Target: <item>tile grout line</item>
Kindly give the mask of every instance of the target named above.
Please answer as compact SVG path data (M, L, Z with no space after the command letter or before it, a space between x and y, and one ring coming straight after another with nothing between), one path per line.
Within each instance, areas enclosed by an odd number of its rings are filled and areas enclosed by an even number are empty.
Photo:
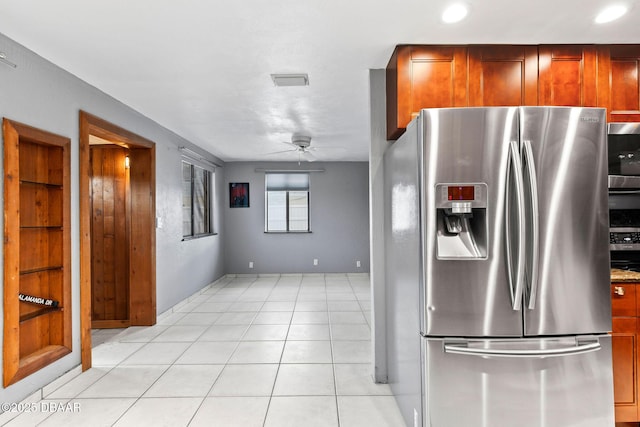
M287 332L278 364L274 381L269 398L263 421L262 426L265 427L271 404L272 399L279 373L285 348L288 341L288 336L293 318L293 313L295 313L295 308L300 291L303 278L301 276L298 286L298 290L296 293L296 300L294 304L294 308L292 312L292 316L289 321L289 325L287 329ZM278 281L282 280L279 277Z
M174 366L177 360L181 357L197 342L198 338L202 336L206 330L206 329L191 342L175 359L171 364L167 365L167 368L160 374L156 380L145 389L135 400L115 421L111 426L115 426L122 418L126 416L133 407L143 398L144 394L148 392L172 366ZM157 338L157 336L152 339L135 352L128 356L116 365L116 367L122 364L138 351L139 351L145 346L153 342L153 339ZM197 408L200 409L206 398L205 394ZM193 419L198 410L196 410L190 419L188 425ZM222 288L218 289L218 291L214 293L214 295L218 293L220 289L222 289L228 285L226 284ZM174 323L168 326L167 330L172 326L176 326L174 321ZM131 366L148 366L146 365L128 365ZM161 332L158 336L159 336L163 333ZM237 344L236 347L234 350L237 349ZM191 312L193 311L189 311L189 313ZM188 313L184 313L185 315ZM218 378L217 376L216 382ZM213 383L212 385L211 387L213 387ZM239 345L240 340L238 344ZM160 364L157 365L160 366ZM226 362L225 365L226 367ZM215 385L215 380L214 383Z
M274 393L282 365L287 344L293 342L289 338L297 308L301 308L301 303L310 303L313 307L314 301L324 301L324 307L316 305L313 309L322 308L318 313L324 313L327 317L327 323L330 355L333 383L333 394L338 427L343 424L340 418L340 405L337 382L337 368L335 358L335 344L341 341L359 341L358 339L348 338L354 335L349 331L344 331L339 325L349 325L356 320L354 316L338 316L334 323L331 314L345 310L346 305L341 306L339 301L350 301L345 292L351 292L358 304L350 306L347 312L354 311L352 307L358 307L358 312L364 315L364 306L366 300L358 298L357 288L359 292L364 290L363 285L357 278L352 279L348 274L345 279L340 278L337 281L323 273L321 279L317 276L310 277L309 282L305 283L305 275L298 275L295 281L285 280L280 274L274 284L272 280L265 280L261 281L259 277L230 279L220 287L214 288L210 286L196 296L190 297L190 301L182 305L179 309L188 311L176 311L171 313L172 315L183 314L179 319L172 319L172 323L158 324L166 328L148 339L149 334L141 335L137 341L135 333L121 339L134 339L130 342L141 342L142 346L131 354L129 354L120 360L114 365L100 367L106 368L106 372L78 391L73 391L73 396L68 398L62 398L61 401L70 402L75 400L83 401L78 396L118 367L133 367L143 365L145 363L124 365L125 361L130 361L134 355L148 344L157 343L188 343L184 349L167 363L152 364L147 366L166 365L159 376L135 397L126 397L131 401L120 415L112 423L116 424L132 416L132 409L141 401L145 399L144 395L160 381L173 367L182 365L176 362L198 342L205 342L200 340L211 327L215 325L215 320L212 324L177 325L176 322L191 314L201 306L209 301L214 295L226 296L230 299L228 307L224 307L225 311L211 313L231 313L227 310L235 303L246 303L259 302L260 307L249 320L242 319L250 323L243 325L243 330L237 329L241 334L234 337L235 345L223 364L215 363L215 365L222 365L222 367L203 396L189 396L180 392L174 396L170 392L165 396L149 396L149 398L171 399L176 398L195 398L190 405L196 405L198 398L199 402L188 420L183 420L187 425L191 425L196 419L196 415L201 412L213 389L219 380L226 367L231 366L229 362L252 327L256 325L257 317L262 313L270 313L264 311L267 302L279 303L281 301L288 302L293 298L293 304L287 324L282 322L282 316L269 318L269 323L259 324L264 326L275 325L287 325L282 350L277 365L273 382L266 406L262 426L266 427L269 412L272 408ZM203 326L203 330L188 341L152 341L173 326ZM281 397L317 397L322 395L314 390L303 393L287 392ZM378 396L362 389L352 396ZM316 364L303 359L291 362L311 365ZM296 341L318 341L316 340L309 340L306 334L300 336ZM72 378L49 393L48 397L67 384ZM259 339L265 337L261 336L250 341L264 342L275 340L267 339ZM354 361L343 363L354 365L367 365L371 363L362 363ZM323 323L299 323L303 326L320 325ZM335 310L330 310L329 299L336 304ZM272 309L278 311L285 310L276 304ZM39 424L46 422L52 414L39 421ZM117 337L121 334L117 334L109 338L120 342ZM335 341L335 334L342 336L342 340ZM225 289L230 290L230 293L219 293ZM280 328L277 332L278 336L285 328ZM316 335L312 335L317 331L313 331L311 338L320 338ZM113 396L114 399L123 399L124 397ZM371 326L365 317L365 325ZM242 365L251 364L249 362L235 364ZM349 288L345 288L344 284L348 284ZM303 298L304 294L311 298ZM97 398L95 399L111 399L111 398ZM217 326L231 326L222 324ZM329 411L326 416L331 416ZM285 306L288 312L289 306ZM211 342L221 341L217 339ZM240 302L244 295L245 299ZM226 303L223 298L221 302ZM240 293L235 293L236 289ZM318 321L318 316L314 319ZM259 334L263 332L258 330ZM352 413L348 411L347 415Z
M329 325L329 330L330 346L332 366L334 385L334 399L336 407L336 412L337 426L340 427L340 415L338 399L336 369L335 365L334 351L333 328L333 324L331 321L331 316L328 309L329 305L327 299L327 313ZM326 285L326 276L325 278L325 287Z
M234 349L231 353L220 371L205 394L197 408L192 415L187 424L188 427L191 424L198 413L204 404L207 398L212 391L216 383L217 382L227 366L230 359L237 349L240 343L242 338L247 332L248 328L247 328L238 339L238 343ZM222 288L222 289L228 285L228 283ZM232 281L228 282L231 283Z

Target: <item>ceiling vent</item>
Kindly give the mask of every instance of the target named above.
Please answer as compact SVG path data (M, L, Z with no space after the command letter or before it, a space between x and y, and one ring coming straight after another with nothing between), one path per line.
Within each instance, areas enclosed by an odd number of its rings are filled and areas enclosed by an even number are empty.
M283 87L294 86L305 86L309 85L309 81L308 74L304 73L305 74L271 74L271 76L275 86Z

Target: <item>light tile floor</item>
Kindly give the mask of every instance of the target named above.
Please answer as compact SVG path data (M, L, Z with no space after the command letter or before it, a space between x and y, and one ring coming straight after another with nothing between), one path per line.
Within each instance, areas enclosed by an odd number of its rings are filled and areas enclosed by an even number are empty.
M405 427L388 385L373 384L371 373L370 291L369 278L365 275L284 275L264 277L226 277L161 317L154 327L132 327L125 330L101 330L94 333L93 368L56 387L48 386L42 403L63 404L80 410L25 413L7 422L6 426L105 426L312 427L316 426L363 427Z

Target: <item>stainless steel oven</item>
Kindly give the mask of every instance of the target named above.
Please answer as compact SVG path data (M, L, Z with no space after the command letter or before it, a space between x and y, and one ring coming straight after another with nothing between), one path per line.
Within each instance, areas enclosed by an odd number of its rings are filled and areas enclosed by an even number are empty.
M608 130L609 206L611 262L613 267L640 271L640 123L610 123Z

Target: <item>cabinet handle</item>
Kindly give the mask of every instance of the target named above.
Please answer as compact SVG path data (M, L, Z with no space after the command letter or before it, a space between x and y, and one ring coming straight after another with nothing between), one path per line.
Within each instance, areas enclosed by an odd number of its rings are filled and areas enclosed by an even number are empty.
M625 291L624 287L619 286L615 286L614 289L614 294L618 295L619 296L623 296L625 295Z

